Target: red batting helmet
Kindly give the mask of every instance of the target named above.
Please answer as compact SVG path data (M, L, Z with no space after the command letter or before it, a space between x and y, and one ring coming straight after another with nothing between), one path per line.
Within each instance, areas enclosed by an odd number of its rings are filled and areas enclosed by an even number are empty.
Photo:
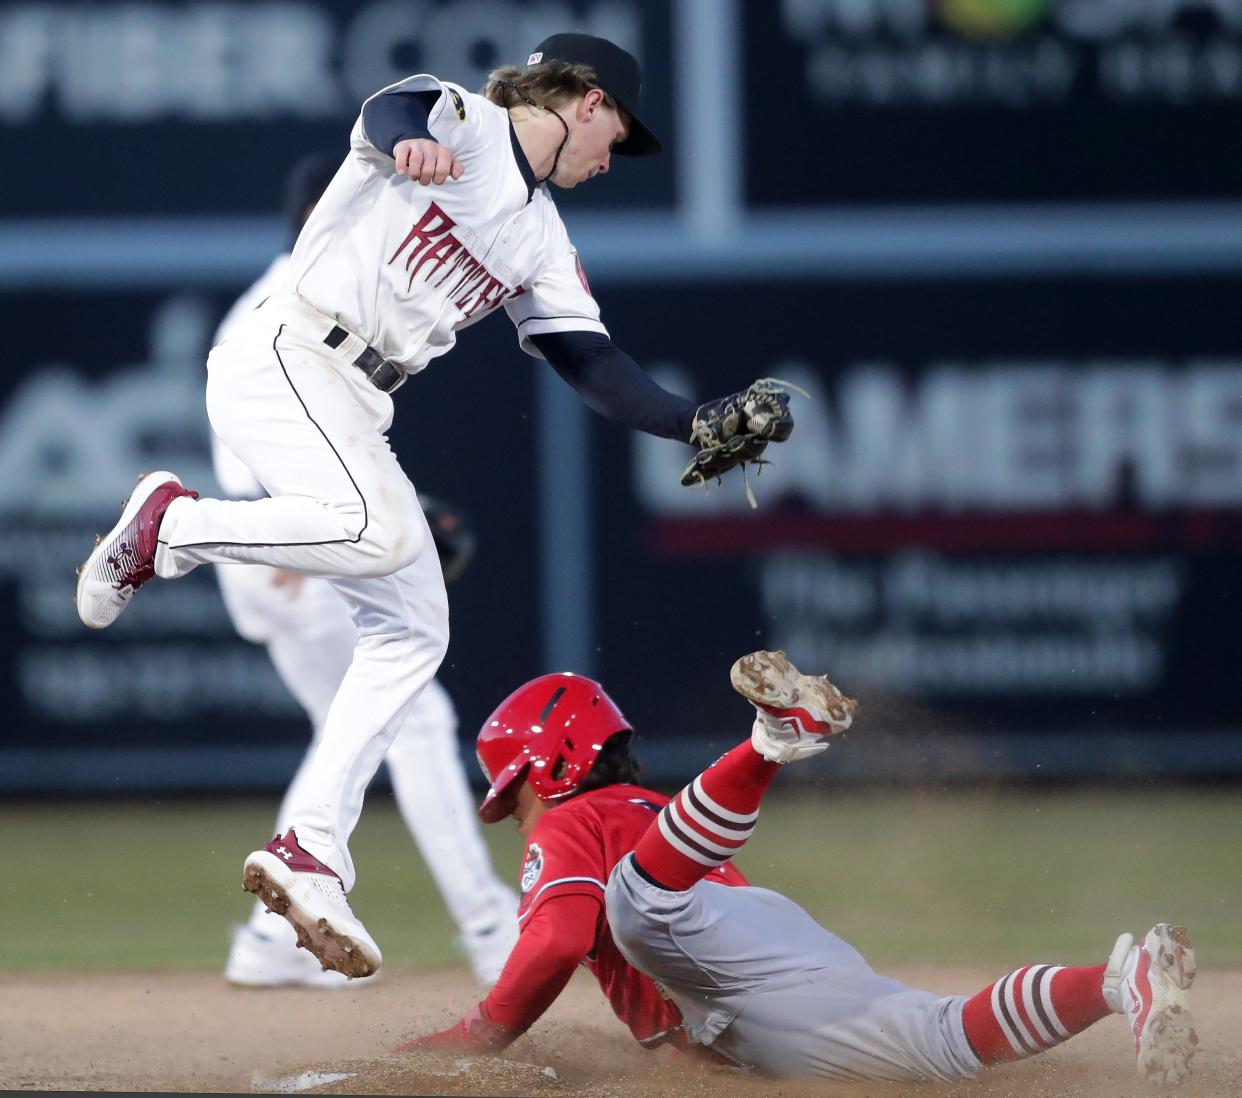
M491 786L480 808L480 817L487 822L496 822L513 812L513 800L501 795L523 775L542 801L557 801L573 793L591 769L606 740L614 734L631 731L628 721L597 681L570 673L544 675L523 685L504 700L482 726L476 745L479 762Z

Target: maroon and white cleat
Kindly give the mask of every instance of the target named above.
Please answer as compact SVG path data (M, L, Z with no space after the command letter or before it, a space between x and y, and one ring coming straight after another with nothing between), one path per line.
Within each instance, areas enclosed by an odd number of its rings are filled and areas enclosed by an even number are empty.
M338 875L299 845L293 828L283 836L277 836L262 849L249 855L244 864L243 889L256 895L271 912L284 916L296 932L299 946L311 952L325 969L340 972L351 978L369 977L380 969L382 956L377 944L353 913Z
M781 651L759 651L740 658L731 668L730 679L734 688L754 705L758 713L752 732L752 744L764 758L774 762L787 763L816 755L827 749L825 737L849 729L857 703L845 695L825 677L802 675Z
M76 607L80 618L88 627L102 629L113 623L130 602L135 591L155 575L154 563L160 524L170 503L181 497L198 498L198 494L184 488L178 477L166 470L140 475L136 489L123 504L120 519L106 537L97 537L94 550L77 570Z

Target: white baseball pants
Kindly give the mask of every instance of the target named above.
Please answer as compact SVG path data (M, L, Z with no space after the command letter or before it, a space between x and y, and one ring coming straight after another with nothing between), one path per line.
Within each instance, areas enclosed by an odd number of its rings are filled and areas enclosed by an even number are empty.
M350 361L360 348L352 336L334 351L321 342L333 321L282 294L255 311L236 336L218 345L208 358L207 410L216 435L257 477L271 498L251 501L176 500L162 520L155 566L160 577L177 578L203 563L239 562L268 565L327 579L344 599L358 634L350 668L341 682L287 809L301 845L339 874L347 891L356 879L347 843L358 819L365 790L417 698L436 673L448 644L448 605L438 558L415 492L385 438L393 413L392 398L374 388Z
M515 921L516 896L497 878L482 840L456 737L457 715L447 692L433 679L418 697L385 756L396 802L455 923L467 934L495 923L499 915ZM304 797L303 788L314 747L322 734L334 693L349 669L358 634L342 599L326 580L305 579L296 590L275 584L275 570L257 565L222 564L216 570L222 596L240 636L254 643L265 645L282 680L308 714L315 737L285 796L277 816L277 834L297 824L291 813ZM271 934L273 923L261 901L255 907L255 929Z

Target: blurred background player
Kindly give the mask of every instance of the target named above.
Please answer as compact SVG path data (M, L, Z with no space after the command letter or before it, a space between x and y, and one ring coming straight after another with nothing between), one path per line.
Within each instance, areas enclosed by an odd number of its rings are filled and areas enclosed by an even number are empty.
M496 877L480 836L456 738L457 716L449 695L435 679L423 690L387 752L386 761L396 803L460 932L460 942L477 980L493 985L517 935L517 894ZM242 638L265 646L283 682L311 719L313 746L321 734L329 706L352 659L358 633L342 597L325 581L261 565L227 564L215 571L230 619ZM256 903L249 921L234 931L224 975L232 983L251 987L286 986L337 987L349 982L343 974L323 968L312 954L298 948L295 933L287 921L269 918L263 903ZM474 537L463 517L436 500L420 496L447 582L461 576L473 553ZM320 154L306 157L293 167L286 182L285 208L294 240L339 165L339 157ZM213 343L218 343L281 283L290 260L288 252L278 255L261 277L235 302L219 326ZM258 500L267 494L251 472L212 435L212 456L216 477L226 497ZM277 815L277 834L288 828L288 804L295 800L306 761L305 757Z
M756 827L761 799L782 765L825 752L827 736L849 728L856 706L825 678L804 676L779 652L755 652L737 661L730 672L733 685L757 710L751 734L671 799L638 785L628 722L596 681L569 674L541 676L517 690L499 706L478 735L478 754L493 784L479 812L489 822L514 814L527 845L522 876L521 935L496 987L455 1026L400 1047L499 1049L524 1032L556 998L580 962L592 971L618 1015L647 1048L667 1042L778 1076L907 1081L956 1080L975 1077L985 1066L1044 1052L1112 1013L1125 1013L1133 1031L1139 1072L1153 1081L1175 1083L1186 1075L1197 1041L1187 1002L1196 964L1186 929L1158 923L1138 944L1128 932L1117 939L1107 964L1085 967L1031 965L1013 971L973 996L938 996L876 974L854 948L816 923L802 908L778 892L751 886L729 861Z

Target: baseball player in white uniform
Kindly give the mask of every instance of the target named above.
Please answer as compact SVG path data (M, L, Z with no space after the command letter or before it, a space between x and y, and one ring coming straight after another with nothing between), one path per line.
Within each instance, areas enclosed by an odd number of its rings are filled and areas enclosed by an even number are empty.
M457 715L450 697L435 679L419 695L385 756L396 803L459 930L459 940L478 982L494 985L517 936L517 893L497 878L477 826L456 737ZM351 663L358 633L343 599L325 579L307 578L258 564L227 564L215 571L230 619L243 639L265 646L283 682L311 719L313 742L276 815L278 835L290 828L289 807L301 800L300 784L325 723L331 702ZM319 988L343 986L349 978L322 966L310 953L298 949L296 936L289 923L267 917L265 905L256 902L250 920L235 930L224 972L228 982L247 987L304 986ZM290 173L286 202L295 236L336 169L336 160L314 155L298 163ZM255 283L234 303L217 330L214 343L227 341L248 315L283 285L291 256L280 253ZM261 499L267 494L248 468L213 437L212 450L216 480L229 499ZM470 551L467 542L449 536L455 516L433 504L432 530L447 578L465 568Z
M570 188L610 168L612 154L647 155L661 146L637 115L641 74L635 58L604 39L568 34L545 39L522 65L496 71L480 96L430 75L411 76L365 102L345 159L298 238L283 286L209 354L207 406L215 434L256 476L269 496L259 500L200 499L168 471L146 475L79 571L76 606L84 624L103 629L127 607L135 591L155 575L172 580L205 563L252 562L329 580L348 606L359 636L356 650L287 809L288 831L245 859L244 886L289 920L302 943L328 967L354 977L370 975L382 964L379 947L347 903L356 876L347 843L360 811L364 789L444 656L448 641L448 607L440 566L414 488L386 442L395 391L407 377L453 347L459 331L504 305L528 354L546 359L595 411L627 426L664 437L724 442L729 434L754 427L732 397L700 407L657 386L610 338L546 183ZM786 438L793 421L785 415L774 441Z

